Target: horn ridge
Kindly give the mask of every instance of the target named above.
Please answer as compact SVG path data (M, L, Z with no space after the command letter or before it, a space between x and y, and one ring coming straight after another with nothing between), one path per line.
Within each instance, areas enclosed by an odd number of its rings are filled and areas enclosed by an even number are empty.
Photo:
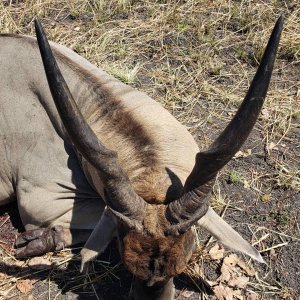
M104 185L106 193L105 201L111 210L132 218L136 220L142 220L145 213L146 204L143 199L136 194L131 185L129 178L119 164L117 158L117 153L105 147L97 137L84 118L79 109L61 73L53 54L46 36L39 20L35 18L35 26L38 43L46 75L49 87L54 101L61 119L70 139L74 146L83 156L83 157L95 167Z
M86 157L84 154L89 153L88 161L94 165L98 169L106 170L107 166L105 167L97 165L102 162L96 158L102 153L112 158L116 158L116 153L106 148L101 144L99 142L94 132L92 131L79 110L61 73L55 60L48 41L42 27L40 21L36 18L35 25L37 39L43 62L45 71L49 85L50 90L62 121L72 142L81 153ZM85 143L79 143L78 141L84 138Z
M269 85L272 73L277 50L279 43L284 20L283 15L277 21L270 37L260 64L244 99L238 110L233 118L224 130L212 144L207 151L199 152L196 157L196 162L193 170L186 182L184 190L189 191L201 185L211 179L225 165L226 165L241 147L249 135L257 119L262 107Z
M267 92L271 77L282 30L283 29L284 17L280 16L275 25L268 42L259 66L246 95L236 114L224 130L219 136L211 145L207 151L200 152L196 155L194 168L188 177L184 186L185 194L180 198L170 203L166 211L166 215L172 216L169 218L170 222L178 225L173 225L173 232L177 233L185 230L187 222L186 219L189 215L191 220L199 219L206 213L199 206L209 207L203 203L203 199L207 199L207 194L212 188L214 180L219 170L228 163L235 154L241 147L249 135L257 119L262 107ZM194 198L195 193L199 195L196 202Z

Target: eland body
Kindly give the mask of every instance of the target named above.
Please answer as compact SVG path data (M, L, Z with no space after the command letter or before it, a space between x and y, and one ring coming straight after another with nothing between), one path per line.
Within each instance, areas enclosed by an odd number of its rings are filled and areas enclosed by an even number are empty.
M164 108L146 95L122 83L63 46L51 42L51 50L40 23L36 21L37 38L5 34L0 36L0 64L1 68L0 95L0 155L1 163L0 178L0 206L17 198L20 215L26 231L19 236L16 243L16 256L23 257L39 255L79 243L85 243L82 253L82 265L91 260L104 250L114 236L118 237L121 256L126 268L137 277L134 294L134 299L153 299L168 300L174 297L172 278L183 271L194 249L194 236L191 227L197 223L205 228L226 245L262 262L260 254L215 213L209 206L209 194L218 171L229 161L242 145L255 123L267 91L283 24L283 18L279 18L275 26L260 66L241 106L231 122L207 151L201 152L190 133Z

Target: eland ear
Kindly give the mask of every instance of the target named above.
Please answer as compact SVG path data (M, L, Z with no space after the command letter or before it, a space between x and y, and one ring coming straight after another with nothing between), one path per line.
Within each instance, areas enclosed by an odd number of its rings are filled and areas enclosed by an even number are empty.
M238 251L245 254L249 256L255 260L261 263L265 263L265 262L258 251L244 239L227 223L210 207L207 212L198 222L198 225L206 230L210 233L218 240L223 244L233 250Z
M108 213L107 208L102 215L100 220L92 232L90 236L81 251L81 264L80 273L84 270L85 265L90 261L94 260L99 254L103 253L110 242L114 236L117 226L115 219L112 215Z

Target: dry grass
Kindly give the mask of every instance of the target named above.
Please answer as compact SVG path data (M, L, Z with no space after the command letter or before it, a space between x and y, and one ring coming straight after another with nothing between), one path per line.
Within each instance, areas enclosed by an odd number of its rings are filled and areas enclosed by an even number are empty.
M202 148L208 145L231 117L242 100L258 64L276 18L283 13L287 16L272 81L266 102L255 131L246 147L251 148L251 153L247 159L257 157L266 162L268 168L253 165L244 169L239 164L243 158L236 158L234 163L229 165L218 178L214 191L213 205L221 210L245 211L242 199L232 199L223 189L227 177L233 174L242 174L237 182L239 189L244 188L246 193L251 192L256 204L267 205L261 201L263 195L272 195L269 200L278 197L285 200L287 190L292 196L300 192L300 141L299 137L300 123L300 5L296 1L230 1L218 0L214 1L194 0L179 1L93 0L5 0L0 3L0 31L34 35L32 20L37 16L41 19L51 40L66 45L95 64L122 80L146 92L169 110L182 122L187 126ZM285 247L288 241L299 241L299 211L283 217L276 228L258 225L261 219L254 225L242 224L251 234L253 243L257 244L262 252L269 252L280 247ZM275 270L279 272L273 264L270 257L267 268L262 268L259 276L254 281L250 288L264 299L272 298L276 295L283 298L295 297L295 292L290 286L282 286L267 276ZM7 291L17 280L10 277L8 283L0 285L0 291ZM278 205L278 210L273 210L275 215L281 207L274 199L274 206ZM4 253L2 259L14 259ZM54 269L47 279L50 285Z

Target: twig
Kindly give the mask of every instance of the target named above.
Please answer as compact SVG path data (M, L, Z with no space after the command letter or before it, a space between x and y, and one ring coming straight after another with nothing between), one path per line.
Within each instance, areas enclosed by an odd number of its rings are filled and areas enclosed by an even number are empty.
M10 218L9 214L4 221L0 224L0 229Z
M263 250L259 251L261 253L269 251L273 249L274 249L285 246L289 243L287 242L279 244L276 245Z

